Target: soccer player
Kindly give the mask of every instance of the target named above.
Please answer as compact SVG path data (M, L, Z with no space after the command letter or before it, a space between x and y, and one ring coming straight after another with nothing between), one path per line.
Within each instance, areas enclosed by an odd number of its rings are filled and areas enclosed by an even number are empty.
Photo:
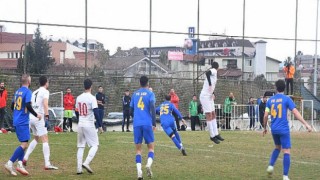
M274 165L276 161L281 150L282 150L284 154L283 159L283 180L289 180L288 176L290 165L290 156L291 142L289 124L287 118L287 113L288 109L292 112L297 119L304 125L310 133L312 130L311 126L306 122L296 108L294 103L290 97L284 95L285 86L285 82L282 80L278 80L275 84L276 86L277 94L273 96L267 101L266 108L264 116L264 125L263 123L264 128L263 135L267 134L267 130L266 126L268 121L268 114L271 113L271 131L275 146L275 148L272 153L267 170L268 174L272 175L274 169Z
M170 137L178 149L182 152L183 156L187 156L185 149L182 144L182 142L179 134L177 130L175 122L175 118L173 115L174 112L180 121L182 120L182 121L185 126L185 123L183 119L182 118L181 114L177 108L170 102L171 97L170 95L166 95L165 98L166 102L165 100L161 105L157 107L156 112L159 116L160 114L160 119L161 125L166 134Z
M156 117L155 106L155 97L154 93L149 90L148 85L148 78L145 76L141 76L140 81L141 88L132 94L132 99L130 105L131 113L133 116L134 140L135 145L136 149L136 165L137 169L138 179L143 179L143 173L141 167L142 159L141 155L142 147L142 140L144 139L149 151L148 156L146 167L148 177L152 177L151 165L152 165L154 157L154 135L153 130L155 130L156 124L155 115Z
M212 62L211 64L212 68L206 72L206 78L204 81L203 87L200 96L200 101L202 105L204 113L205 113L206 119L207 124L210 135L210 138L214 143L219 144L221 140L222 141L224 140L220 135L218 131L216 118L214 106L214 97L213 95L217 80L217 71L220 65L216 62Z
M27 150L23 160L23 165L26 166L28 158L35 148L40 140L42 141L44 159L45 161L45 165L44 169L47 170L57 170L58 168L54 166L50 163L50 150L48 142L48 136L47 127L45 127L45 121L48 121L49 117L48 107L49 93L48 89L49 83L47 77L43 76L40 76L39 79L40 88L33 92L32 95L31 102L32 106L36 113L41 115L43 119L39 120L33 115L32 114L29 116L30 120L30 128L33 132L34 138L31 142Z
M21 145L17 147L10 159L5 165L5 169L13 176L17 176L17 173L13 169L13 163L18 159L18 163L16 169L16 170L23 175L27 175L29 174L24 167L22 162L24 155L25 150L28 146L28 142L30 138L29 123L29 112L31 113L40 120L42 116L34 111L31 105L31 98L32 92L28 88L31 83L31 78L29 75L23 74L21 78L21 83L22 85L15 93L12 101L11 108L13 111L13 124L15 128L17 137L21 144Z
M76 108L78 109L79 113L78 133L77 142L78 151L77 154L77 174L82 174L82 168L86 169L88 173L93 173L93 171L89 165L95 156L98 149L99 141L94 121L95 118L98 121L100 117L99 115L97 102L96 97L91 94L92 81L89 79L84 80L84 86L85 92L78 96L76 100ZM83 163L83 156L86 144L88 145L90 149L87 158ZM97 128L101 128L101 124L100 126Z

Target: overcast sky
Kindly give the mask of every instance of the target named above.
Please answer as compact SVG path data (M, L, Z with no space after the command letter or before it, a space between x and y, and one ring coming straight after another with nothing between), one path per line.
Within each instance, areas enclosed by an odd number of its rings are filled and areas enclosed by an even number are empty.
M246 0L246 15L245 36L288 38L294 38L295 32L295 0ZM94 26L116 28L127 28L149 30L149 0L88 0L88 26ZM243 0L200 0L200 33L207 34L216 33L220 34L225 33L230 36L242 36L242 10ZM27 10L28 14L28 22L53 23L79 25L85 25L85 0L28 0ZM197 26L197 0L152 0L153 11L152 26L152 30L180 32L186 32L189 26ZM103 43L106 49L110 49L111 53L115 52L118 46L127 49L135 46L140 47L149 47L149 34L140 32L131 32L89 29L88 32L88 39L94 39ZM316 17L316 6L317 0L299 0L298 39L315 39ZM0 20L5 20L24 21L24 0L0 0ZM294 56L294 41L276 40L265 40L267 42L267 55L282 61L288 56ZM40 26L44 37L59 37L73 40L86 37L84 29L78 28L55 27L49 26ZM182 46L186 35L161 34L152 33L152 46ZM305 42L299 41L297 45L297 50L301 50L305 54L315 54L315 42ZM7 32L11 32L24 33L24 24L0 23L1 25L5 25ZM27 33L33 33L36 27L33 25L28 25ZM207 40L208 36L200 36L201 40ZM253 42L261 39L249 39Z

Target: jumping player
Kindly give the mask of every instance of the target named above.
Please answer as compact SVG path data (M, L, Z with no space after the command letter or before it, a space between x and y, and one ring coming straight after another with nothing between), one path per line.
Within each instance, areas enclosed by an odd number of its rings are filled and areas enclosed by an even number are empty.
M185 149L182 144L182 142L179 134L176 127L175 119L173 115L174 112L177 116L180 122L181 119L184 125L185 124L184 120L182 118L181 114L177 108L170 102L171 97L170 95L166 95L165 98L166 102L165 100L161 105L157 107L156 112L159 116L160 114L160 119L161 125L166 134L170 137L178 149L182 152L183 156L187 156Z
M291 144L290 131L288 122L287 118L287 114L288 108L294 114L295 118L299 120L305 126L310 133L312 130L311 126L306 122L296 108L294 103L290 97L284 95L285 86L285 82L283 80L279 80L275 83L276 89L278 93L274 96L273 96L267 101L266 108L264 116L264 121L263 125L264 127L263 136L268 132L266 127L268 120L268 114L271 113L271 131L275 146L275 148L272 153L267 170L268 174L272 175L274 169L274 165L278 157L282 148L284 154L283 159L283 180L289 180L288 176L289 172L290 164L290 154Z
M204 112L206 116L206 120L208 128L210 134L210 138L214 143L219 144L221 140L222 141L224 140L219 134L217 126L216 116L214 106L214 97L213 95L217 80L217 71L220 65L216 62L212 62L211 64L212 68L208 71L206 73L206 78L204 81L203 87L200 96L200 101L202 105L203 109Z
M43 117L40 121L33 115L32 114L29 116L30 120L30 128L33 132L34 138L31 142L30 145L27 150L23 160L23 165L25 166L27 165L27 161L31 153L32 153L39 141L39 139L41 139L43 148L43 152L45 163L45 170L57 170L58 168L54 166L50 163L50 150L48 142L48 134L47 129L45 126L45 121L48 121L49 117L48 107L49 93L48 89L49 83L46 76L41 76L39 79L39 83L41 87L32 93L31 103L33 108L37 114L39 114Z
M13 124L15 128L17 137L21 145L17 147L10 159L5 165L5 169L12 175L17 177L17 173L13 169L13 163L18 159L18 163L16 169L16 170L23 175L27 175L29 174L24 167L22 162L24 155L25 150L28 146L28 142L30 138L29 123L29 112L31 113L40 120L42 116L34 111L31 105L31 100L32 92L28 88L31 83L31 78L29 75L23 74L21 80L22 87L15 92L11 106L11 108L13 111Z
M153 130L155 130L156 124L155 118L156 114L155 109L155 97L154 93L149 90L148 85L148 79L145 75L140 78L140 84L141 88L132 94L132 99L130 105L131 113L133 116L134 140L135 145L136 149L136 165L137 169L138 179L143 179L143 173L141 167L142 159L141 155L142 147L142 143L143 139L144 139L149 151L148 156L146 167L148 177L152 177L151 165L152 165L154 157L154 135Z
M84 80L84 86L85 92L78 96L76 100L76 108L78 109L79 113L78 133L77 142L78 151L77 154L77 174L82 174L82 168L85 168L89 173L93 173L93 171L89 165L95 156L99 145L99 141L94 121L94 119L99 120L100 116L99 117L98 106L96 97L91 94L92 81L89 79ZM90 149L87 158L83 163L83 156L86 144L88 145Z

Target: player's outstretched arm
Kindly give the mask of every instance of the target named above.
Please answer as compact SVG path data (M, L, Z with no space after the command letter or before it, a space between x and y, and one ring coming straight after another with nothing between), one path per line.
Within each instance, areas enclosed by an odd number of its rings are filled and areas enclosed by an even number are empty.
M293 115L294 113L295 118L299 120L307 129L310 133L312 130L311 126L305 121L299 112L295 107L292 111Z
M36 113L32 107L31 104L31 102L28 102L26 105L26 107L29 112L40 120L42 117L41 115Z

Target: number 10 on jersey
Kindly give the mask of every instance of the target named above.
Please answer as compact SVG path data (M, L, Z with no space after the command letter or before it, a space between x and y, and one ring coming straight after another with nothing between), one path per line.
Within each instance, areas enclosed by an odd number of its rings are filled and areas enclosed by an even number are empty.
M79 101L78 105L79 113L80 116L87 116L88 112L87 106L86 103L80 103Z

